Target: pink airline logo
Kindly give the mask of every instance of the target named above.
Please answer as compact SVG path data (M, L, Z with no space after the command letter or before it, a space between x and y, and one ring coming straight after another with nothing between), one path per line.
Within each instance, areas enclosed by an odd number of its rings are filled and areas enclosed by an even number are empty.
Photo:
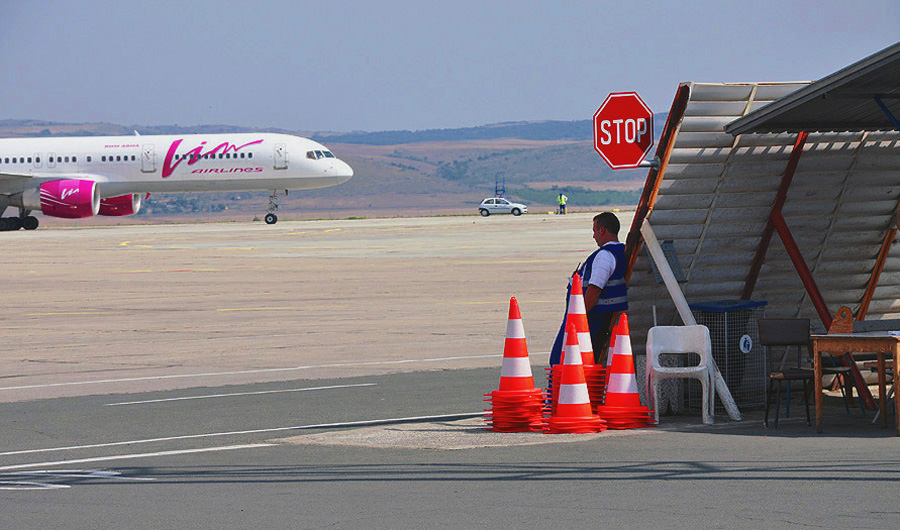
M205 152L203 150L207 142L203 142L197 147L189 151L175 161L175 155L184 139L179 139L172 143L166 155L162 170L162 178L166 178L170 176L179 165L186 159L189 166L194 164L200 160L204 155L215 155L218 153L236 152L250 145L260 144L265 140L261 139L238 146L227 142L222 143L215 147Z

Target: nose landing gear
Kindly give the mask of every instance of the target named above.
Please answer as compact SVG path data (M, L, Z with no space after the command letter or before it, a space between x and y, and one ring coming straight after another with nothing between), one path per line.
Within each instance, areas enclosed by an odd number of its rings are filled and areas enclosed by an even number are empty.
M275 213L278 209L278 201L277 190L273 190L273 194L269 198L269 206L267 212L268 212L264 219L266 224L272 225L277 223L278 218Z

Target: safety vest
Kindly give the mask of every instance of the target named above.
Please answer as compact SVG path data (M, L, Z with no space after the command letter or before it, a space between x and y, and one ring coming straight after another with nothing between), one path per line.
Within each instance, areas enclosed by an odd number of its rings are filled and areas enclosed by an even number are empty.
M564 195L560 195L558 198L559 205L565 205L567 201L568 197Z
M605 313L617 311L624 311L628 309L627 288L624 277L626 267L625 252L625 245L619 242L605 245L590 255L582 267L582 282L586 289L590 281L593 261L600 251L610 252L615 259L616 266L606 285L602 290L600 297L594 307L587 312L592 313Z

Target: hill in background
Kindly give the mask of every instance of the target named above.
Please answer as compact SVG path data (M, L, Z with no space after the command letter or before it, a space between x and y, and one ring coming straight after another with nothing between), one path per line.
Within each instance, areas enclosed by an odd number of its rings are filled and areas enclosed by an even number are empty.
M473 213L482 198L494 195L495 187L505 185L506 197L532 206L532 211L554 209L558 192L569 196L571 210L635 206L647 174L647 169L612 171L593 149L591 120L514 122L466 128L411 131L355 132L345 133L257 129L220 125L182 127L177 125L129 126L102 123L88 124L66 124L28 120L0 120L0 137L43 136L165 134L253 132L280 132L309 137L326 145L354 168L355 177L343 185L319 190L297 191L279 199L279 214L282 219ZM245 219L262 216L269 201L265 192L184 194L153 194L145 204L144 210L132 221L189 216L193 219ZM657 115L655 121L657 138L667 116Z

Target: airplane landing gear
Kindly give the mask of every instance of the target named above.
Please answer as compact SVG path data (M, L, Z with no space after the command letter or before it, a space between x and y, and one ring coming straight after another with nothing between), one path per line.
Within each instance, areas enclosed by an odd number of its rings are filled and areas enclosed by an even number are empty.
M40 223L36 217L30 215L31 211L29 210L20 211L19 217L2 217L2 213L4 213L6 209L6 205L0 205L3 209L0 209L0 231L16 231L23 228L27 230L33 230L37 228Z
M278 203L277 190L273 190L273 194L269 198L269 203L268 212L265 218L266 224L272 225L277 223L278 218L275 213L278 209Z
M33 230L37 228L39 224L38 218L31 216L26 216L24 217L6 217L0 218L0 231L15 231L23 228L26 230Z
M21 226L26 230L33 230L37 229L39 225L39 220L35 217L29 215L21 218Z

